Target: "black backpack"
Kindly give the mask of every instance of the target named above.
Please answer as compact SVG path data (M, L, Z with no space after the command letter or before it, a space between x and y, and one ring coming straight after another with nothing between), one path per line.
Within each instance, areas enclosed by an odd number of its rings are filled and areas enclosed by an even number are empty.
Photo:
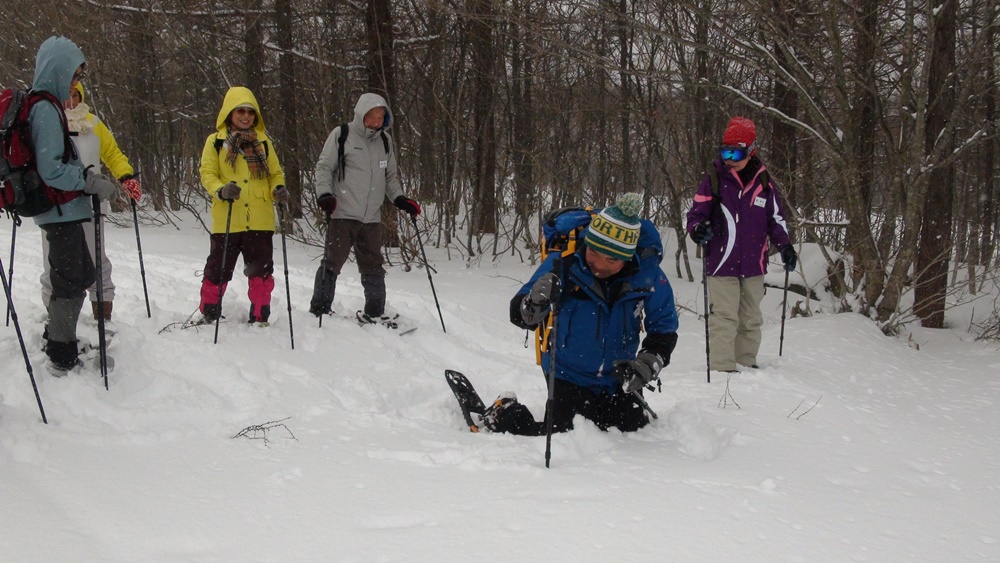
M338 139L338 159L339 179L342 181L345 175L345 153L344 146L349 133L349 123L343 123L339 126L340 132ZM380 133L387 158L390 153L390 146L388 138L384 130L380 131Z

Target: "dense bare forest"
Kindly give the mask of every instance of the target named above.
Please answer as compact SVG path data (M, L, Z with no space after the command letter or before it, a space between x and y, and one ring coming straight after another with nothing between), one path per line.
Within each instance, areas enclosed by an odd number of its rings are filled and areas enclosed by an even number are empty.
M47 2L5 0L0 48L0 86L23 87L30 83L37 46L48 36L62 33L81 45L87 58L89 99L143 175L145 221L168 221L179 209L204 210L206 199L197 177L197 158L228 86L247 85L258 96L293 193L294 236L316 240L312 168L329 130L350 118L358 94L371 90L387 96L397 118L393 128L406 190L427 206L425 239L465 261L510 254L534 261L538 217L553 207L586 203L603 206L625 190L645 193L646 215L683 238L684 214L731 114L755 119L763 159L788 200L797 241L816 243L830 261L830 283L842 298L842 307L876 318L887 332L919 316L925 326L942 327L948 294L975 293L998 272L998 67L1000 1L890 0L716 2L711 0L350 0L87 0ZM693 279L684 248L663 263L668 273ZM900 305L908 291L916 292L914 309ZM409 227L385 214L392 232Z

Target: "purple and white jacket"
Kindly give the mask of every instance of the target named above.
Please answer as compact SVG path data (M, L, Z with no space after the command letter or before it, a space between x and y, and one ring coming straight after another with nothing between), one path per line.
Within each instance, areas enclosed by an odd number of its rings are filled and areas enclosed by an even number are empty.
M709 275L713 276L746 278L763 275L767 269L769 242L780 249L791 243L784 215L782 199L772 180L767 187L762 185L761 174L766 168L762 164L750 182L745 187L737 174L718 159L712 162L718 172L719 184L719 203L714 203L710 175L705 174L694 197L694 204L687 214L687 231L689 235L702 222L711 221L713 237L707 246L706 264Z

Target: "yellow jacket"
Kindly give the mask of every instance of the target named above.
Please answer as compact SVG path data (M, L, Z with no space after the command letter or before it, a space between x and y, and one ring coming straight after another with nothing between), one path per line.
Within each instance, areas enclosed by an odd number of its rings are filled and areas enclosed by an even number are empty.
M217 132L208 136L203 148L200 168L201 182L213 200L212 211L212 233L225 233L229 203L218 198L216 191L231 181L236 182L242 189L239 199L233 202L230 232L259 231L275 231L276 225L272 194L276 187L285 184L284 175L273 145L267 136L259 105L251 91L244 87L232 87L227 92L216 122ZM226 121L231 111L240 105L250 103L256 110L257 118L254 128L258 140L265 148L270 176L265 179L252 178L245 160L241 154L237 157L235 169L224 160L229 147L224 143L228 135Z
M94 124L93 131L100 141L100 152L99 157L114 177L120 180L127 176L133 175L134 171L128 159L122 152L108 127L91 112L87 117L90 122ZM82 83L77 82L76 87L81 99L81 103L85 103L85 97Z

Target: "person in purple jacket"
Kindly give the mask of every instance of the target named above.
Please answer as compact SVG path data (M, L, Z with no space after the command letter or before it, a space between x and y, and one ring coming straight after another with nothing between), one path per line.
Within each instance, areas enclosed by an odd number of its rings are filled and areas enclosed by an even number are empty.
M709 369L734 373L739 365L756 368L763 321L760 305L764 295L764 276L768 262L769 242L779 249L786 271L795 270L797 255L791 243L780 194L756 154L756 129L752 120L738 116L731 119L723 136L719 159L713 162L718 179L718 193L714 195L710 173L704 176L694 197L693 205L687 214L687 231L695 243L703 246L710 300L709 330L710 346Z

